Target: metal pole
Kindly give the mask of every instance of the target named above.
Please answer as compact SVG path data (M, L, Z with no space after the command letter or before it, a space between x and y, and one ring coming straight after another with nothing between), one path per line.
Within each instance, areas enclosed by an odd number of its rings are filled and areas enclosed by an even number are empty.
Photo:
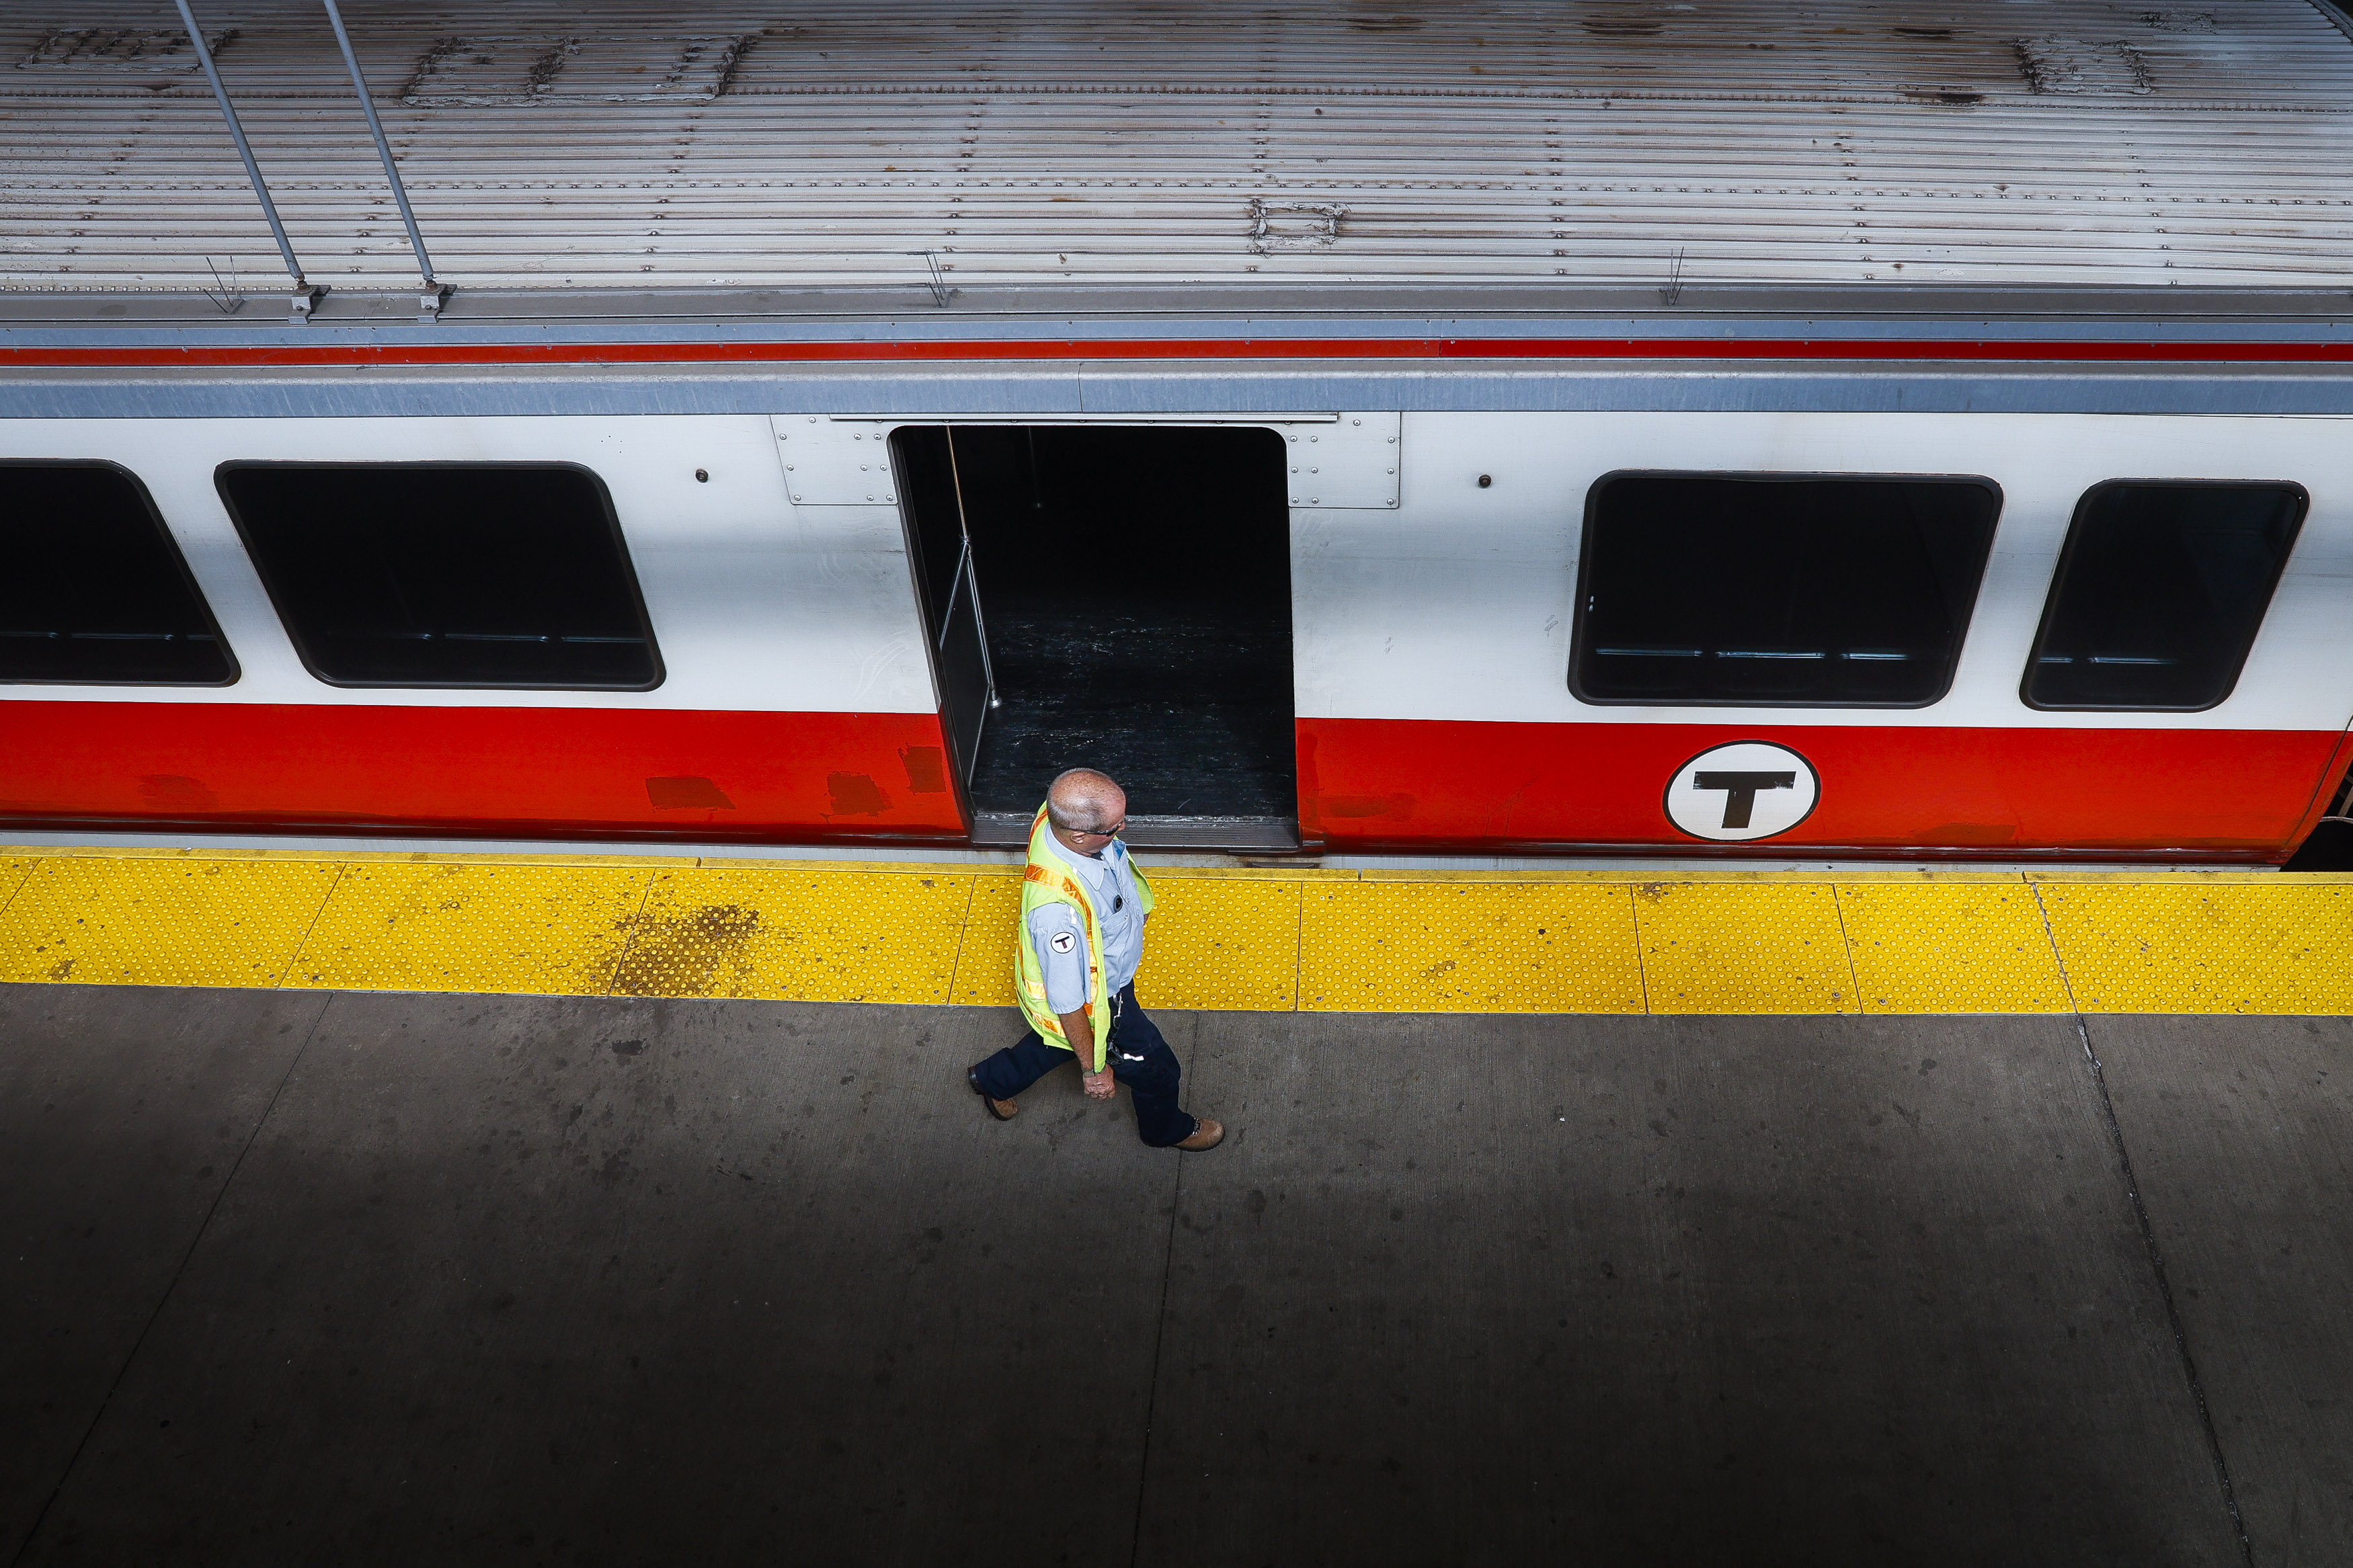
M976 562L972 561L972 548L954 438L954 426L945 427L946 446L950 462L952 487L955 499L963 549L959 563L959 582L967 578L987 698L987 707L992 710L1002 706L994 684L993 670L976 580Z
M284 228L217 68L187 0L174 1L211 86L287 268L298 290L311 290ZM306 301L298 301L299 311Z
M423 283L427 289L438 289L439 286L392 153L373 103L336 0L322 0L332 26L420 268Z

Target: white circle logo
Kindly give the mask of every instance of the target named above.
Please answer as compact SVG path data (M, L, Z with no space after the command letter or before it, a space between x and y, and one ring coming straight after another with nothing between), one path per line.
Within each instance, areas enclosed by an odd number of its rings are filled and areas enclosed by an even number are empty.
M1075 935L1067 931L1054 933L1049 942L1052 951L1058 953L1067 954L1074 950L1076 943Z
M1765 838L1789 831L1810 816L1820 797L1820 779L1807 759L1788 748L1762 742L1746 742L1715 747L1684 763L1671 778L1664 798L1665 814L1678 829L1695 837L1719 841L1740 841Z

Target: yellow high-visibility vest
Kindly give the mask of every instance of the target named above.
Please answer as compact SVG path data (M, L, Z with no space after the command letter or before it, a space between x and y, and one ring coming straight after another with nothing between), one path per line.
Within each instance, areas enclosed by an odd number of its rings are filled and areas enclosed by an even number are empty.
M1088 948L1089 1014L1095 1039L1092 1071L1103 1071L1112 1019L1112 999L1103 982L1103 952L1101 927L1089 889L1081 878L1075 877L1046 838L1051 832L1046 809L1042 805L1034 818L1022 889L1021 921L1016 942L1017 997L1029 1026L1049 1044L1071 1050L1060 1020L1049 1005L1042 972L1029 934L1029 917L1034 910L1050 903L1065 903L1077 909ZM1149 884L1130 862L1140 913L1149 914L1155 903Z

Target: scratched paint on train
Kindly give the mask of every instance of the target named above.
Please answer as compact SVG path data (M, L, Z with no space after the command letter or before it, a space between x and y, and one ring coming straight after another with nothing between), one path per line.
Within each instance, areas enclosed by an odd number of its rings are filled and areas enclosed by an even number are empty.
M0 816L14 820L550 833L765 840L960 837L965 828L944 767L943 736L934 714L320 705L16 701L8 706L9 741L0 763Z

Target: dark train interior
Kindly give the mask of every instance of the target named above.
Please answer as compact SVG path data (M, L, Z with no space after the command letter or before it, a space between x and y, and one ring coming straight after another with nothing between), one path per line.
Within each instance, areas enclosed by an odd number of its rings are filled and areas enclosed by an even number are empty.
M927 617L979 840L1021 839L1050 779L1069 766L1097 766L1127 787L1134 842L1275 847L1293 842L1295 828L1293 666L1287 498L1281 437L1265 429L1037 425L905 428L894 439Z

